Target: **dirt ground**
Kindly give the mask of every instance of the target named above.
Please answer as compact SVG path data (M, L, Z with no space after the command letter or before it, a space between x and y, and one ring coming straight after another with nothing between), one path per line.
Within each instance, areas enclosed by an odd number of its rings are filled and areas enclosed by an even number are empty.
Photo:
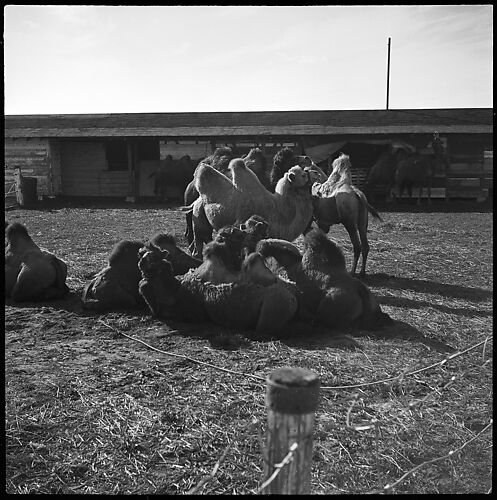
M6 211L6 220L24 222L34 240L68 262L69 298L55 302L18 304L5 301L6 489L8 493L102 493L179 494L194 490L199 493L256 493L263 479L263 442L266 420L264 377L280 366L300 366L318 373L322 387L314 438L311 492L325 494L385 492L385 488L422 463L421 471L411 473L392 489L396 493L486 493L491 486L491 431L486 427L492 417L493 217L491 210L454 211L409 207L409 211L382 211L383 222L369 221L370 252L365 281L377 296L383 310L395 320L395 325L379 332L351 331L361 349L352 349L334 344L332 334L282 340L252 341L245 332L230 331L212 324L203 325L158 321L142 310L98 314L82 310L80 296L84 284L103 266L113 245L121 239L146 239L158 231L170 231L184 248L184 215L172 206L93 203ZM345 251L349 268L353 249L343 226L335 226L329 233ZM434 365L416 375L410 372ZM457 353L451 360L441 363L447 356Z

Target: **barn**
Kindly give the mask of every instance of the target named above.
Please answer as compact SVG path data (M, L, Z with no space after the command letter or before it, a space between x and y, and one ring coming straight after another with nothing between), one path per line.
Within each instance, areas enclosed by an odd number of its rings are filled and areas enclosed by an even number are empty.
M46 197L115 197L135 201L154 196L154 174L168 157L178 160L188 154L194 166L217 147L229 145L241 156L256 146L262 149L269 162L282 146L290 146L300 154L308 154L317 164L323 164L340 150L351 156L354 183L361 187L370 168L389 144L393 143L428 153L433 133L437 130L445 146L449 164L448 172L437 173L432 194L440 199L464 198L482 201L492 196L493 162L493 110L489 108L460 108L454 109L343 110L252 112L136 113L128 114L5 115L5 188L7 194L12 193L15 172L37 179L37 195L39 199ZM172 198L180 198L185 184L192 174L193 169L184 167L185 171L173 178L167 190Z

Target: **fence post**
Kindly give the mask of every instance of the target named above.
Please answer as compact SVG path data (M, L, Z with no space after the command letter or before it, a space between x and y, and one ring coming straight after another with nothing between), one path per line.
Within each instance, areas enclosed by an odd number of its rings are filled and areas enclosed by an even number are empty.
M310 476L312 461L312 442L315 414L318 402L319 390L319 380L316 374L309 370L296 367L284 367L274 371L268 376L266 390L266 403L268 410L268 424L264 476L264 481L267 482L275 471L275 467L287 457L291 448L294 444L290 461L281 467L276 477L264 488L263 492L269 494L310 494Z

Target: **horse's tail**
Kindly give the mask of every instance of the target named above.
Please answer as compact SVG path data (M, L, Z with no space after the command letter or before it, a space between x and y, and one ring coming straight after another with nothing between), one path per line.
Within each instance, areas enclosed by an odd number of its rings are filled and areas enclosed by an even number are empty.
M364 193L360 190L354 186L352 186L353 189L357 196L367 209L370 214L381 222L382 222L382 219L378 211L368 202L366 197Z

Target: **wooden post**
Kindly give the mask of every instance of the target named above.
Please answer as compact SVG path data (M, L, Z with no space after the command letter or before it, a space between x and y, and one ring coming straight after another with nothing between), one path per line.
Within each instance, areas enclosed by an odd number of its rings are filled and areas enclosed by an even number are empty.
M276 370L269 375L267 379L266 404L268 408L268 425L264 477L265 482L270 483L262 491L268 494L310 494L310 474L312 462L312 438L314 423L314 413L317 407L319 392L319 378L309 369L285 367ZM278 474L269 482L278 465L282 462L286 463L280 469Z
M17 203L21 206L24 206L25 204L23 189L23 177L21 171L21 169L17 167L14 171L14 175L16 194L16 199Z

